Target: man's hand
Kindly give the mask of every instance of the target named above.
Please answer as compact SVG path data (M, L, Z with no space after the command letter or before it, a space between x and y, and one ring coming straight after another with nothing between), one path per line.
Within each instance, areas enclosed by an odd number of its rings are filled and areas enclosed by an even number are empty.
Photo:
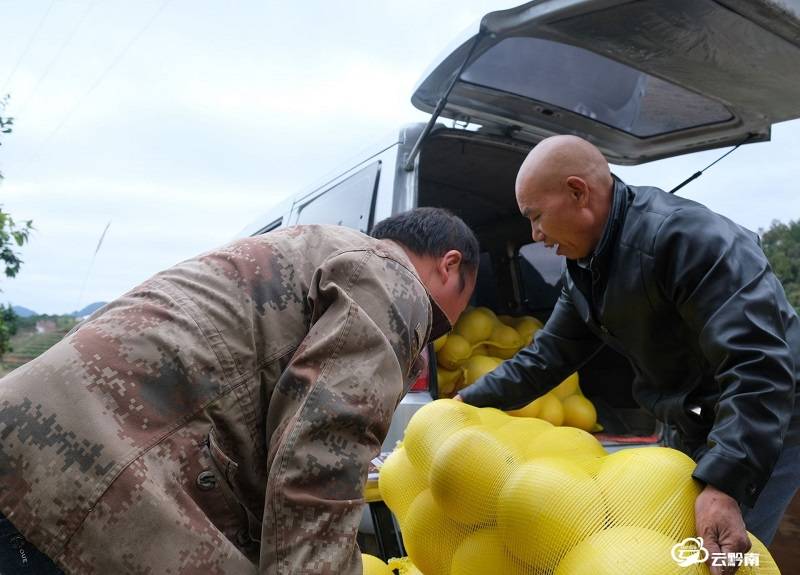
M697 535L703 538L704 546L709 551L709 558L708 563L711 575L732 575L737 570L737 566L711 566L711 561L715 553L747 553L751 546L738 503L732 497L708 484L697 498L695 504L695 511Z

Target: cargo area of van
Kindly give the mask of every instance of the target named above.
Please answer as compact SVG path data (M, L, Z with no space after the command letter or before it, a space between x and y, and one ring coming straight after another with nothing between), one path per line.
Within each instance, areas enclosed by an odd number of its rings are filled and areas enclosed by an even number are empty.
M563 258L550 249L532 242L529 221L520 214L514 195L514 183L519 167L530 148L501 138L474 131L442 128L429 137L420 151L417 205L446 208L459 216L476 232L482 249L476 288L472 304L489 308L499 315L531 315L544 322L548 319L560 292ZM605 347L579 370L581 390L595 405L603 432L600 437L607 445L659 441L661 427L652 416L637 406L631 395L632 371L627 359L609 348ZM431 354L431 394L440 398L435 380L435 354Z

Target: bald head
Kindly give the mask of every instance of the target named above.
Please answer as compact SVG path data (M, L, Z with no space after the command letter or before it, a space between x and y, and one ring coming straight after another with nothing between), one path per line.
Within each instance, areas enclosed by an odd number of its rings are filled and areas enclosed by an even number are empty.
M516 196L521 212L531 220L533 241L542 241L549 246L556 246L558 253L574 259L584 257L590 254L600 239L609 212L612 197L613 181L607 161L602 154L594 145L576 136L562 135L548 138L539 143L529 154L520 168L516 182Z
M587 181L590 185L610 189L612 182L609 166L603 155L594 145L579 137L568 135L558 135L543 140L528 154L519 171L516 182L516 190L528 186L544 186L553 188L571 176L578 176Z

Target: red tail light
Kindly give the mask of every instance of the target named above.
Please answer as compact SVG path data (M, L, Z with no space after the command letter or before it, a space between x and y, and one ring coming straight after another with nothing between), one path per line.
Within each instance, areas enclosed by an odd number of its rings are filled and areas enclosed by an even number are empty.
M420 355L424 360L424 366L419 376L409 390L411 392L429 391L429 386L430 382L429 377L429 359L428 350L429 346L426 346Z

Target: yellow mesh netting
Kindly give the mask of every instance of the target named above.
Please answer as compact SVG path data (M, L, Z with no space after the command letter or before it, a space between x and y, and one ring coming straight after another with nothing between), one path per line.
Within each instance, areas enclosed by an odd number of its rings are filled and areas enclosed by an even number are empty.
M379 487L383 498L398 519L409 558L389 563L402 574L445 575L501 574L522 575L708 575L708 566L691 560L702 552L692 548L684 549L683 541L694 536L694 501L702 488L691 476L695 463L681 452L662 447L632 448L608 455L593 435L572 427L556 427L540 419L512 417L495 409L479 409L447 398L423 406L410 422L403 443L387 460L379 475ZM753 537L751 555L725 559L738 562L740 575L774 575L780 572L764 546Z
M371 555L362 553L362 559L363 575L394 575L389 566L380 559Z

